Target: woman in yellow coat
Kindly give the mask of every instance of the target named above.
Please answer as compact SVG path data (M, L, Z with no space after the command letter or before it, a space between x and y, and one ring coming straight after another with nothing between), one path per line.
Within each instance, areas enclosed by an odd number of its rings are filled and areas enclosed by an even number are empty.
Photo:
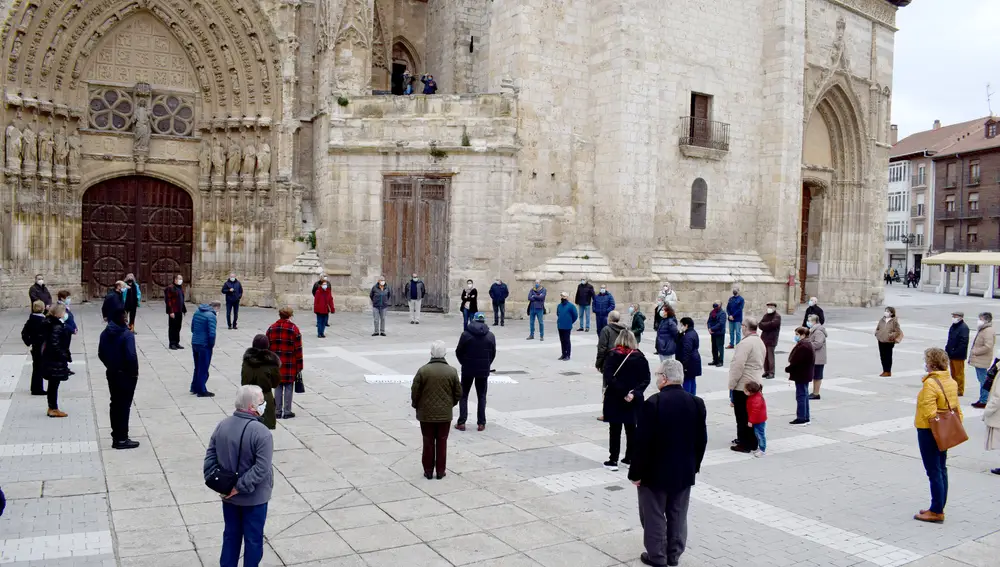
M947 411L949 407L958 412L959 418L963 418L958 397L958 385L951 377L949 371L949 357L942 348L930 348L924 352L926 374L923 378L923 385L917 397L916 413L914 423L917 430L918 444L924 467L930 483L931 503L930 508L919 512L913 519L926 522L939 523L944 521L944 508L947 500L948 480L946 463L947 451L940 451L930 427L930 422L936 418L939 411Z

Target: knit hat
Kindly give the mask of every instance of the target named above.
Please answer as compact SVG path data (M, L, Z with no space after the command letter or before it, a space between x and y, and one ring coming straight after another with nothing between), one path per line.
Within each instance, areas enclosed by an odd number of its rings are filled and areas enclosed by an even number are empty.
M259 334L254 337L252 343L252 347L259 350L269 350L269 340L267 336L263 334Z

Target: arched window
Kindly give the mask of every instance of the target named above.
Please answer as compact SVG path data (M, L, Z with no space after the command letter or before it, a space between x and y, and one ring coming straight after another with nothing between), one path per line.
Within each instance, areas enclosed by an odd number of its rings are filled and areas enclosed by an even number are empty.
M691 213L690 228L695 229L705 229L707 220L707 184L703 178L698 178L692 183L691 196Z

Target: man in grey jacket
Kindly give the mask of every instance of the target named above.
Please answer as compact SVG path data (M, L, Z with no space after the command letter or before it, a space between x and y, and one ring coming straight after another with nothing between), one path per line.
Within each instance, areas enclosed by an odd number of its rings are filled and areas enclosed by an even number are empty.
M758 320L752 317L745 317L741 324L742 339L736 346L729 372L728 386L737 424L737 437L730 448L734 451L748 453L758 449L758 442L753 429L749 424L747 405L748 395L743 391L748 382L761 383L766 352L766 348L762 340L758 335Z
M374 328L373 336L386 336L385 331L385 319L386 313L391 304L391 290L387 287L385 277L380 275L378 282L372 288L370 294L370 298L372 305Z
M263 415L266 404L261 388L253 385L243 385L238 391L235 403L235 413L218 424L210 439L203 466L203 472L206 477L217 464L239 475L236 486L228 496L222 496L225 526L219 567L238 567L241 548L245 541L244 567L258 567L263 555L263 534L268 505L273 487L272 459L273 445L271 432L258 418Z

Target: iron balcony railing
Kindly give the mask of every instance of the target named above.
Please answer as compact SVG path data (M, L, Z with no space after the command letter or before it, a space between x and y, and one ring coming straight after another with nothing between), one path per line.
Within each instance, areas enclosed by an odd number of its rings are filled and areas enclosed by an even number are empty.
M947 209L947 207L943 207L936 209L934 216L936 220L952 220L954 219L965 218L961 215L963 214L961 208L956 207L955 209L951 210Z
M922 204L919 204L911 206L911 217L924 217L926 214L926 206Z
M915 187L926 186L926 175L913 175L911 181L911 186Z
M681 128L680 145L703 147L723 151L729 151L730 137L730 124L689 116L681 117Z
M997 249L997 243L996 239L977 239L974 241L969 241L967 235L966 240L961 242L945 243L943 246L935 247L935 251L977 252L982 251L992 251Z
M924 235L913 235L913 237L908 244L908 248L918 248L923 246L924 242ZM901 236L897 235L893 235L891 236L887 235L885 239L886 243L898 243L902 246L907 246L907 244L903 243Z

